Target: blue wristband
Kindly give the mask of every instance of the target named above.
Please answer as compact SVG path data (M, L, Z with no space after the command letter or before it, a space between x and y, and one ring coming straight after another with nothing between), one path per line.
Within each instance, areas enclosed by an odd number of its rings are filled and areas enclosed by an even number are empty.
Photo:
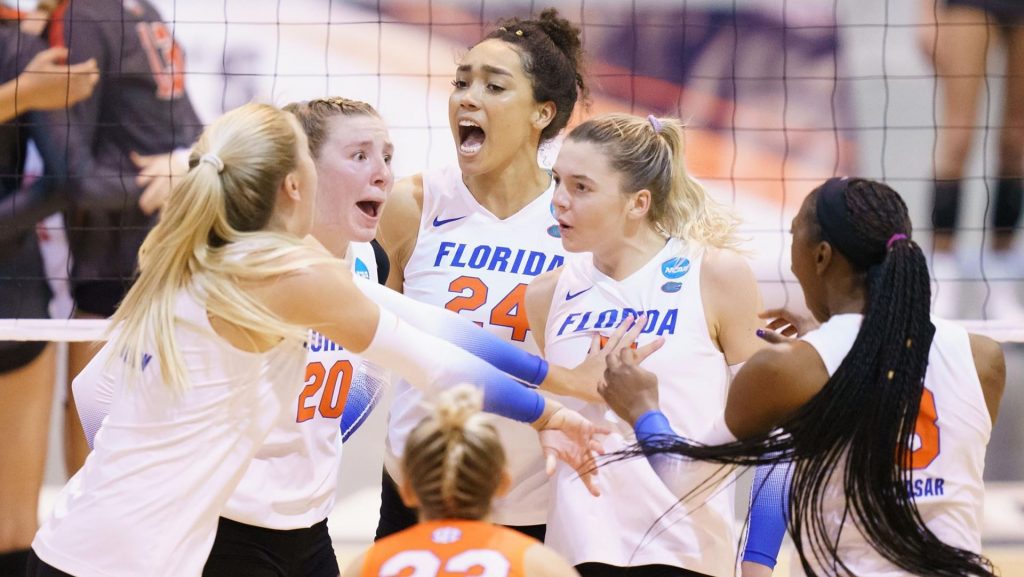
M654 440L663 439L667 437L678 437L666 416L658 408L644 413L638 418L634 427L634 431L639 442L643 445L645 445Z

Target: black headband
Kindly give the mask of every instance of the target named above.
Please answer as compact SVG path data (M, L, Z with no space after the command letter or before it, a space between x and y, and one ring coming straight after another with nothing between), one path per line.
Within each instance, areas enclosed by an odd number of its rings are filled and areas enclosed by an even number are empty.
M850 218L846 200L846 196L849 180L845 178L831 178L817 189L816 212L823 239L829 243L855 265L862 269L867 269L883 260L886 253L886 246L873 246L859 235L854 228Z

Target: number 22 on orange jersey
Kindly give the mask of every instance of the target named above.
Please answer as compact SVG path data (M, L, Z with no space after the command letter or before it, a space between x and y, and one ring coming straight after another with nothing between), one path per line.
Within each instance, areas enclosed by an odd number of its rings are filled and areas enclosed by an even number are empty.
M498 551L489 549L470 549L454 555L445 562L434 552L429 550L409 550L398 553L381 565L379 577L438 577L443 567L445 577L508 577L511 565L507 558Z

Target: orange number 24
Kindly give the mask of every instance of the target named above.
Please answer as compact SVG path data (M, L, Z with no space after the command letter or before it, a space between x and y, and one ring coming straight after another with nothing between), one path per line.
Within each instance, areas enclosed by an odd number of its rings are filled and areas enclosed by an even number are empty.
M525 341L529 328L528 320L525 311L525 302L526 284L520 283L495 305L490 314L489 321L491 325L512 328L511 340L521 342ZM449 286L449 291L458 294L446 304L445 308L457 313L464 310L469 311L475 311L486 303L489 290L486 284L479 277L461 276L452 281Z

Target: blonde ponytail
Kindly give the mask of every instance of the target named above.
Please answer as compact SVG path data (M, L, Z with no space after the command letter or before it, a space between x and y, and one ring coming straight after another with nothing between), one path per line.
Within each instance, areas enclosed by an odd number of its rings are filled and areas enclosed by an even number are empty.
M470 519L482 519L489 513L491 501L500 486L506 459L497 431L482 411L482 396L476 388L468 385L461 385L445 391L439 396L433 412L421 421L409 435L402 463L404 473L416 494L425 517L433 519L449 518Z
M670 150L671 164L671 184L665 202L652 210L652 219L666 235L696 241L705 245L723 248L736 248L739 243L735 233L739 220L733 211L709 196L702 186L690 177L685 166L685 138L684 127L680 121L666 118L658 120L662 129L657 133L665 142Z
M146 358L154 357L164 381L177 390L190 385L175 335L176 300L184 289L206 305L208 313L246 330L253 337L305 339L306 330L283 322L244 291L239 284L274 277L329 258L295 257L299 252L309 252L299 237L264 230L273 215L278 188L288 173L295 169L298 138L294 121L283 111L268 105L248 104L225 114L205 130L190 155L190 170L176 186L161 213L159 222L147 236L139 251L139 276L112 318L116 354L136 375L146 367Z
M594 117L576 127L567 137L573 141L594 143L600 146L607 155L613 168L622 175L624 192L630 193L643 189L650 190L652 197L652 205L648 217L655 228L664 235L719 248L735 248L740 244L735 232L739 221L730 209L711 198L699 183L690 177L685 168L685 137L683 124L675 119L643 118L623 113L612 113Z

